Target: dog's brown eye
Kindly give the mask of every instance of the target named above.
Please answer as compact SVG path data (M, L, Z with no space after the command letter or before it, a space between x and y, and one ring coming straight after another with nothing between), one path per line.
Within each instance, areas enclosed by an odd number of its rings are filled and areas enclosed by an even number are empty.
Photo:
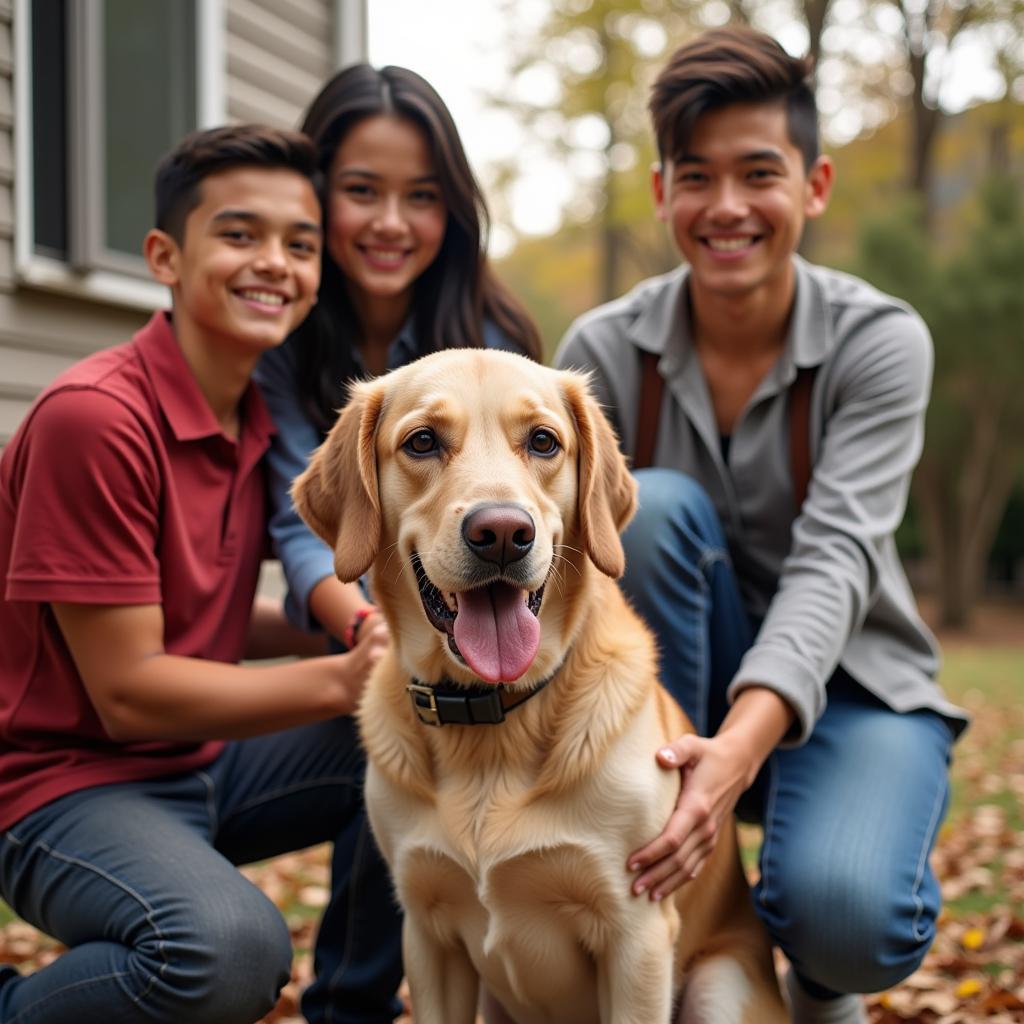
M433 454L439 450L439 445L437 437L433 431L428 429L420 429L409 436L403 444L403 449L414 456L423 456Z
M551 457L559 451L559 443L555 435L550 431L543 428L538 428L531 433L529 441L529 448L530 452L537 455Z

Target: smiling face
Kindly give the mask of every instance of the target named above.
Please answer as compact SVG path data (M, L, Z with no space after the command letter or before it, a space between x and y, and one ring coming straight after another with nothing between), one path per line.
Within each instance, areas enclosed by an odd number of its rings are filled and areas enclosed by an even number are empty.
M822 155L807 171L800 149L789 139L785 106L781 103L734 103L699 117L685 151L655 169L653 183L658 216L669 225L679 251L691 267L691 288L710 294L737 298L768 289L788 302L793 290L792 255L797 249L806 219L819 216L826 207L832 179L832 162Z
M436 259L444 239L448 214L425 133L415 123L397 116L371 116L359 121L344 135L329 168L327 249L344 274L357 307L380 301L409 303L414 282Z
M173 290L175 331L184 349L211 344L255 358L263 351L277 345L305 319L314 304L319 283L321 239L320 208L312 183L300 173L285 169L239 167L212 174L200 183L200 202L187 214L181 246L162 230L148 233L145 252L155 278Z

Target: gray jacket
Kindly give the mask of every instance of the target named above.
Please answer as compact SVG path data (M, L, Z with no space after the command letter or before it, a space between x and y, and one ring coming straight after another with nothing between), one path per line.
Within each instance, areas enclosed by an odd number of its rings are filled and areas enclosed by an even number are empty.
M784 353L756 390L734 428L726 465L702 369L689 335L687 267L641 283L625 297L585 314L571 326L556 355L557 366L591 370L592 386L629 455L634 454L640 382L639 348L660 354L658 369L665 383L653 464L689 473L707 490L720 515L747 608L761 626L729 689L730 701L744 686L765 685L785 697L798 716L793 742L804 742L826 705L826 683L838 665L897 712L929 707L944 715L955 733L966 725L965 713L948 702L935 681L940 659L934 638L920 618L895 547L894 533L904 514L912 471L920 455L933 360L930 332L913 309L849 275L810 265L796 256L796 296ZM787 393L799 367L817 367L811 402L812 478L804 505L796 516L789 463Z

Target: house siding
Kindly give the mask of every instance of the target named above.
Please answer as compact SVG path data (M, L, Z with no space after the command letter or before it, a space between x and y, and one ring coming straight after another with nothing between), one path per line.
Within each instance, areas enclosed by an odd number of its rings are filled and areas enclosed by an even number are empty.
M125 340L148 319L150 312L27 286L17 280L15 262L14 61L14 19L23 8L12 0L0 0L0 449L7 443L38 392L66 367L91 352ZM289 127L298 124L302 111L334 66L334 0L224 0L224 74L226 113L228 121L261 121Z
M268 122L280 127L297 127L306 106L335 67L333 5L322 0L226 0L226 99L228 120Z

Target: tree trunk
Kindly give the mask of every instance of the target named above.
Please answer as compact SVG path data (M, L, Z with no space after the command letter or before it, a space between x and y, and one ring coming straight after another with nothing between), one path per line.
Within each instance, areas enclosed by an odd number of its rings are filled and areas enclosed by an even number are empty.
M935 146L944 115L938 100L938 89L931 99L925 94L926 55L935 48L932 37L937 25L946 22L943 33L947 58L955 38L972 17L972 4L948 5L929 1L922 5L901 0L900 5L904 20L904 37L910 74L913 80L908 185L921 197L925 226L930 232L934 215L932 185Z
M601 224L601 257L600 302L607 302L618 297L620 250L619 230L615 222L617 185L616 176L609 163L604 182L605 202Z
M821 40L827 15L832 0L804 0L804 10L809 36L809 54L814 60L816 64L820 58L821 48Z
M936 453L923 459L915 480L915 489L927 546L936 573L939 622L944 627L967 628L974 608L982 593L989 554L1012 492L1015 478L1016 455L1005 443L1005 402L985 396L990 400L977 402L971 417L973 427L967 452L962 460L950 460L947 453Z
M925 228L930 232L933 220L932 186L932 168L934 145L937 135L940 113L938 109L929 105L925 98L926 40L930 31L930 20L927 7L921 15L924 24L915 28L912 17L904 5L904 16L907 20L907 31L906 35L908 66L913 83L911 103L911 120L909 138L908 187L921 198Z

